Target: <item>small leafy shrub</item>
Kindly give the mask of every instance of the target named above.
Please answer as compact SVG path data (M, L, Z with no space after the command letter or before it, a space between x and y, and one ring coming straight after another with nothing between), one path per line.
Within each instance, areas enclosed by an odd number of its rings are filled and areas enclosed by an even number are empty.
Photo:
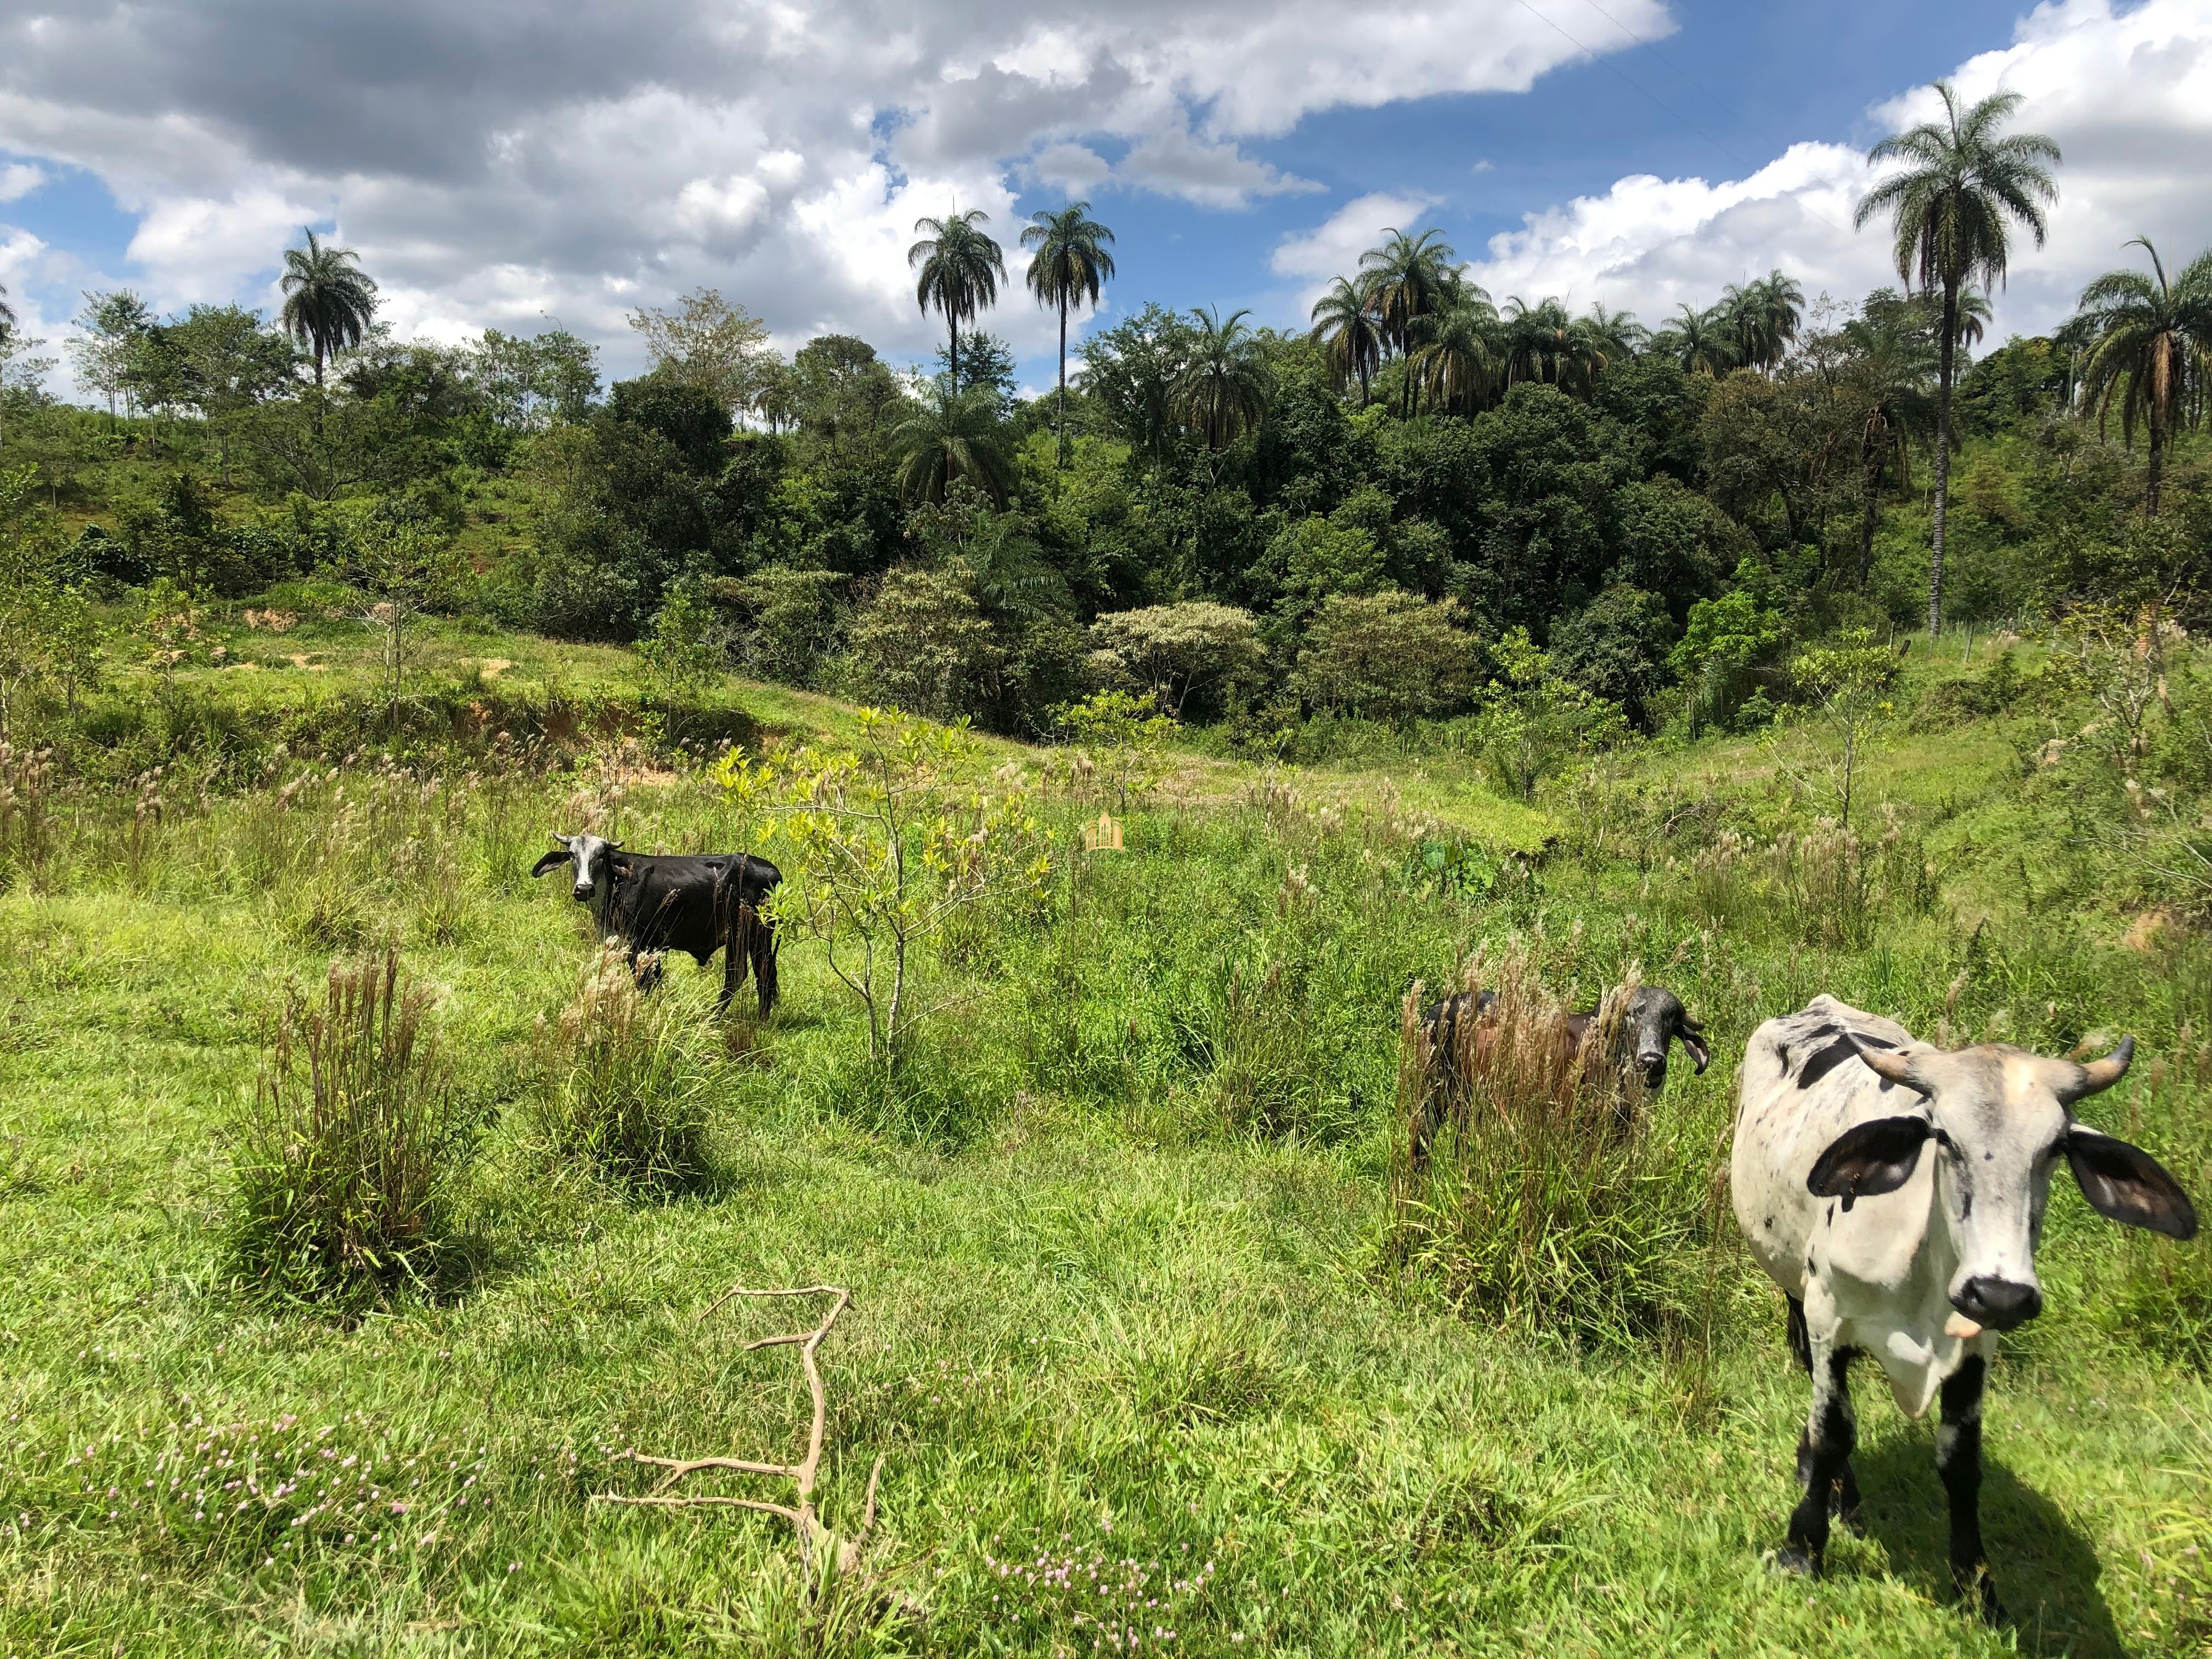
M433 1287L447 1263L449 1194L469 1147L450 1073L425 1022L434 1000L430 990L404 977L396 950L354 963L333 962L319 1004L291 987L258 1079L252 1106L236 1127L237 1193L230 1227L229 1249L240 1277L257 1290L286 1297L380 1300L403 1285Z
M707 1173L709 1119L696 1037L672 999L655 1003L641 993L622 950L607 945L586 969L568 1006L539 1029L541 1088L535 1116L546 1152L562 1162L580 1159L605 1178L632 1187L677 1188L696 1182Z
M1393 1157L1394 1215L1384 1235L1384 1267L1410 1288L1437 1295L1461 1314L1603 1346L1680 1340L1699 1325L1704 1285L1695 1240L1707 1197L1703 1175L1658 1139L1648 1123L1635 1071L1601 1064L1584 1081L1584 1054L1614 1053L1632 983L1607 996L1580 1050L1564 1060L1556 1033L1565 1012L1542 996L1526 952L1506 951L1487 971L1481 957L1468 969L1466 990L1495 990L1498 1000L1480 1027L1494 1034L1478 1045L1476 1019L1460 1020L1451 1061L1457 1085L1441 1091L1442 1061L1420 1020L1422 988L1417 984L1403 1003L1400 1102L1402 1128ZM1434 1114L1426 1158L1414 1156L1416 1116Z

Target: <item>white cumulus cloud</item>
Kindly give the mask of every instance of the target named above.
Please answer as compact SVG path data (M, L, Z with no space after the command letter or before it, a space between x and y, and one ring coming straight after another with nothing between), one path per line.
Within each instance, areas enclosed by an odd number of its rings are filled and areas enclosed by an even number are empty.
M90 171L139 222L128 278L158 305L270 296L260 285L300 222L331 224L385 288L387 314L400 331L532 326L542 313L611 345L617 368L635 362L623 312L708 284L760 311L786 344L830 325L919 355L936 331L915 306L905 254L917 216L980 205L1011 251L1015 182L1157 192L1218 210L1313 187L1254 150L1316 112L1454 93L1522 89L1578 50L1520 0L1376 0L1356 18L1320 0L1127 0L1114 8L1062 0L994 9L937 0L332 0L331 4L94 0L80 7L0 9L0 149ZM1614 0L1581 37L1597 52L1671 30L1664 0ZM994 318L1024 346L1042 348L1048 325L1018 305Z
M2212 246L2212 199L2203 177L2212 149L2212 4L2206 0L2154 0L2121 13L2106 0L2069 0L2040 6L2020 22L2011 46L1972 58L1951 77L1968 100L2005 88L2022 94L2014 127L2051 136L2064 152L2047 244L2039 250L2026 232L2016 239L2009 282L1995 297L1998 334L2047 329L2069 313L2082 286L2098 272L2141 259L2123 243L2148 233L2173 262ZM1844 145L1803 143L1740 180L1625 176L1605 192L1528 214L1522 228L1494 237L1470 273L1496 295L1559 294L1579 307L1595 300L1661 322L1678 303L1710 304L1722 286L1783 267L1808 288L1847 300L1896 278L1887 224L1853 232L1852 213L1873 177L1863 152ZM1889 131L1929 118L1941 106L1925 88L1884 103L1870 112L1876 129Z
M1422 195L1375 191L1350 200L1312 231L1284 238L1273 250L1269 265L1277 275L1304 279L1298 301L1303 313L1337 276L1354 273L1362 252L1380 244L1389 229L1398 228L1418 234L1433 199Z

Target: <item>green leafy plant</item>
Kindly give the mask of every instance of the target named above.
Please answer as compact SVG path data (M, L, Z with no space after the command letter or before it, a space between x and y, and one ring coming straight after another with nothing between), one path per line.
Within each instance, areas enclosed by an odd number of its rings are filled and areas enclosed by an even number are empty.
M1802 692L1816 701L1839 744L1826 769L1839 806L1838 822L1845 831L1850 828L1855 787L1867 739L1896 713L1887 694L1898 672L1895 652L1876 641L1869 629L1846 629L1832 641L1802 652L1790 664L1790 678Z
M1533 645L1525 629L1515 628L1493 648L1499 671L1475 720L1475 743L1486 773L1502 792L1522 800L1532 799L1539 785L1581 755L1624 741L1629 732L1620 709L1553 673L1550 656Z
M1151 699L1108 689L1054 711L1054 723L1071 743L1079 745L1091 769L1088 775L1112 793L1117 810L1126 811L1132 799L1154 789L1170 765L1164 748L1177 723ZM1066 776L1073 786L1079 781L1073 762Z
M1000 793L961 784L977 757L977 742L963 726L938 726L863 708L857 747L841 750L805 746L787 757L757 758L733 750L717 773L732 804L758 823L786 877L773 906L778 918L823 942L831 971L862 1005L867 1018L868 1054L888 1079L896 1072L932 1007L913 994L919 947L961 912L1011 888L1041 889L1052 862L1019 785L1008 783Z

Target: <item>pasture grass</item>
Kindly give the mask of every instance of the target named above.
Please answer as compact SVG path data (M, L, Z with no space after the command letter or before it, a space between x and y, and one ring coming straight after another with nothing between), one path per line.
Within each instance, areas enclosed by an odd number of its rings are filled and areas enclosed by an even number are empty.
M546 1044L598 948L564 885L522 874L554 826L681 849L744 835L699 773L603 757L546 775L471 760L439 776L381 760L283 768L242 793L178 794L150 821L125 793L77 800L68 833L10 864L0 916L0 1652L33 1654L890 1652L2113 1654L2203 1652L2212 1640L2212 1405L2206 1251L2122 1237L2060 1184L2044 1255L2053 1310L2010 1345L1992 1384L1985 1515L1997 1579L2020 1626L1992 1635L1950 1605L1931 1435L1860 1379L1866 1539L1838 1538L1824 1583L1772 1577L1759 1561L1783 1531L1805 1387L1785 1359L1780 1303L1710 1213L1742 1042L1758 1020L1826 990L1963 1041L1992 1029L2053 1052L2125 1023L2147 1059L2092 1115L2149 1145L2203 1194L2212 1183L2212 954L2185 939L2130 953L2092 905L2063 915L2023 902L1956 828L2012 813L1988 734L1966 736L1943 767L1885 757L1867 799L1893 798L1941 873L1928 902L1880 885L1863 934L1810 922L1772 860L1748 860L1712 903L1688 868L1725 823L1754 836L1797 823L1767 750L1731 741L1629 770L1595 814L1559 805L1559 846L1533 870L1407 789L1206 764L1212 784L1131 812L1122 854L1063 857L1048 893L949 930L922 988L940 1006L898 1089L876 1086L855 1011L810 945L786 944L785 1003L769 1021L711 1013L720 970L672 959L654 1016L684 1024L672 1085L705 1111L700 1166L679 1183L609 1182L548 1145ZM1637 968L1705 1018L1717 1060L1703 1079L1678 1058L1636 1170L1640 1204L1697 1236L1700 1305L1660 1341L1592 1340L1569 1319L1492 1314L1389 1265L1401 997L1509 944L1548 994L1583 1003ZM477 1139L449 1196L471 1271L368 1304L270 1306L240 1286L224 1246L238 1213L231 1124L251 1099L272 1015L339 955L390 944L439 1000L428 1019ZM733 1285L847 1285L858 1298L822 1352L830 1406L823 1519L849 1532L874 1459L886 1460L871 1553L836 1585L803 1578L787 1525L735 1510L638 1510L589 1501L647 1485L624 1452L786 1460L803 1447L808 1401L791 1352L742 1345L805 1322L787 1308L708 1305ZM1062 848L1096 802L1051 800L1045 815Z

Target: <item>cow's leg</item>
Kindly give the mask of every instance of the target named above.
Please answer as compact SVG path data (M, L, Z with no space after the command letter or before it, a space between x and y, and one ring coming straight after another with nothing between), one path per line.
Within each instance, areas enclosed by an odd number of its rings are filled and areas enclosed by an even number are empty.
M1863 1535L1863 1529L1859 1516L1861 1495L1849 1457L1845 1458L1838 1478L1835 1500L1832 1507L1835 1517L1855 1535ZM1792 1354L1809 1376L1813 1370L1809 1334L1801 1299L1785 1296L1788 1305L1788 1340ZM1803 1453L1801 1447L1801 1480Z
M1432 1057L1432 1072L1423 1079L1422 1091L1408 1126L1411 1168L1417 1174L1425 1169L1442 1108L1441 1100L1445 1086L1444 1079L1437 1074L1443 1063L1440 1057Z
M1854 1350L1831 1346L1816 1338L1811 1342L1812 1404L1798 1452L1798 1476L1804 1492L1790 1517L1786 1547L1778 1556L1776 1565L1784 1571L1817 1575L1820 1571L1830 1531L1830 1507L1839 1479L1846 1469L1855 1442L1855 1421L1849 1389L1848 1366Z
M1949 1563L1961 1595L1977 1596L1983 1619L1994 1626L2005 1619L1987 1564L1979 1522L1978 1504L1981 1479L1981 1413L1986 1365L1979 1355L1970 1355L1941 1389L1941 1416L1936 1441L1938 1469L1948 1498L1950 1515Z

